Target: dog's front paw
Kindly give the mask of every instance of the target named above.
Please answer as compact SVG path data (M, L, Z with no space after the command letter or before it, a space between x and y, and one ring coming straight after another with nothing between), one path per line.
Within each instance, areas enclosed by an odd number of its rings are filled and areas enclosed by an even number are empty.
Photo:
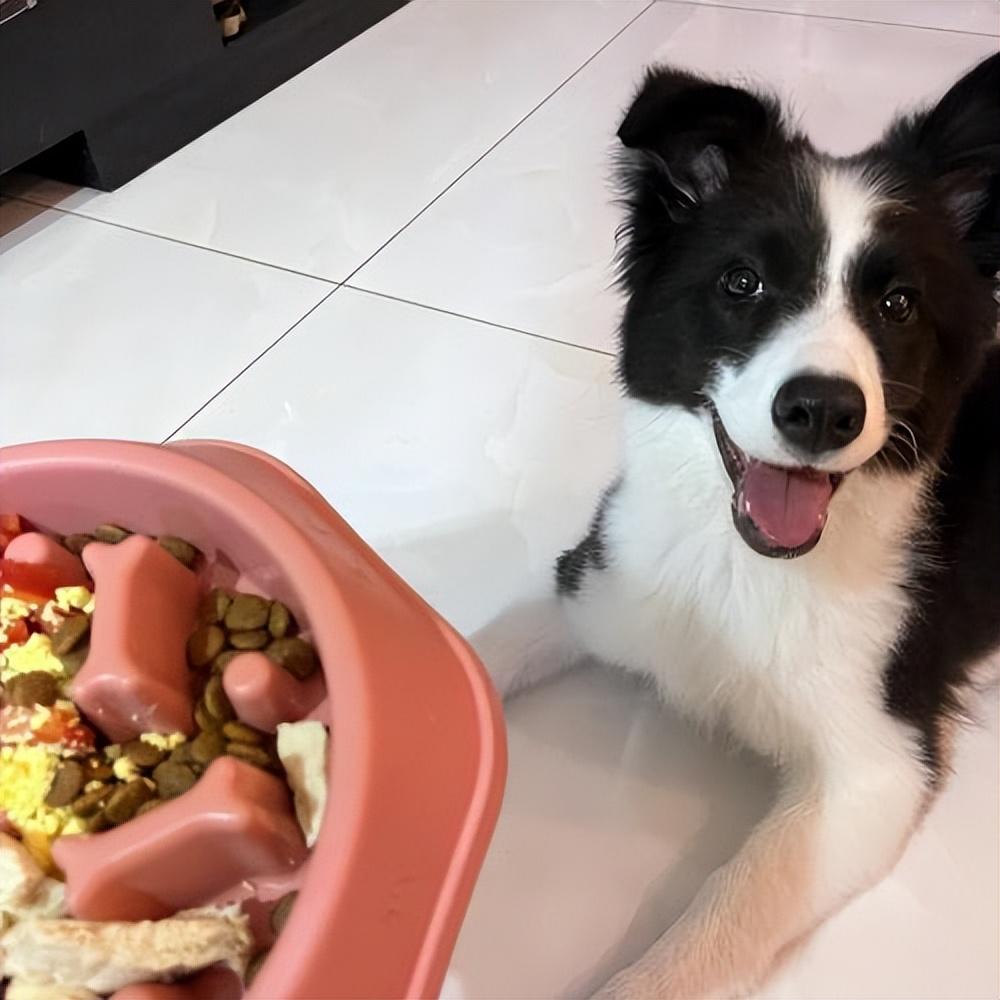
M668 937L635 963L618 972L590 1000L740 1000L750 992L742 988L721 970L697 959L699 952L692 954L673 946L675 942Z
M663 995L657 991L657 984L649 982L647 977L630 967L623 970L610 979L603 987L593 994L591 1000L664 1000ZM659 984L660 988L665 984Z

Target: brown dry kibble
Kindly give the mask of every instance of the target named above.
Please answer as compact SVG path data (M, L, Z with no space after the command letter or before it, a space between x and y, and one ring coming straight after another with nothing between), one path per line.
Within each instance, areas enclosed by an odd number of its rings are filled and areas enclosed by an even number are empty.
M97 833L108 829L109 823L102 809L81 820L85 829L81 832L92 833Z
M217 674L213 674L206 685L203 697L205 707L210 715L220 723L235 719L235 713L229 700L225 693L221 677Z
M104 808L104 817L112 826L117 826L131 819L142 805L154 797L154 792L143 779L138 778L116 787Z
M271 606L267 626L272 639L280 639L285 637L293 627L294 623L289 609L279 601L274 601Z
M218 728L220 724L220 720L214 717L209 711L203 699L196 703L193 714L195 723L199 730L209 730L213 728Z
M291 912L293 906L297 898L298 893L293 891L282 897L271 912L270 917L270 925L272 930L275 935L279 935L283 929Z
M191 742L191 756L193 761L204 766L225 753L226 745L226 739L218 729L210 729L202 732Z
M162 804L163 800L159 798L154 797L141 804L136 811L134 819L152 810Z
M200 603L198 613L198 620L203 624L218 624L222 622L232 602L232 598L223 589L215 588L205 595Z
M291 637L275 640L267 647L266 652L269 658L299 680L305 680L314 673L318 665L315 651L309 643L298 637Z
M263 742L264 736L261 732L239 721L231 721L225 723L222 728L222 734L229 741L255 745L259 745Z
M10 705L28 707L36 705L49 706L53 705L60 695L58 679L52 674L42 671L33 671L15 675L8 680L4 689L4 701Z
M74 650L88 633L91 625L90 615L78 614L66 617L55 630L51 638L51 647L53 654L59 657L65 656Z
M122 753L136 766L142 768L152 768L161 763L165 756L164 750L140 739L134 739L122 745Z
M185 540L175 536L165 535L158 537L157 541L160 546L187 568L192 569L200 552L195 546Z
M51 807L57 808L69 805L79 794L85 783L89 780L85 768L78 762L74 760L64 760L58 766L45 799L45 804Z
M94 540L93 535L78 533L67 535L63 540L63 546L75 555L80 556L84 548Z
M59 657L60 662L67 677L73 678L79 671L83 665L89 652L89 644L82 644L77 646L70 652Z
M226 642L226 635L219 626L214 624L201 626L190 635L187 642L187 655L189 663L196 668L201 668L206 666L210 663L224 650Z
M230 649L223 652L213 660L211 669L215 672L222 673L229 664L241 651Z
M239 742L231 742L226 745L226 754L266 770L274 764L272 757L263 748Z
M76 815L84 818L93 816L99 813L114 791L114 785L105 785L89 792L85 792L73 801L70 807L72 812Z
M95 780L102 781L108 781L114 777L113 769L111 765L96 755L86 757L84 762L85 776L85 784Z
M270 634L265 628L247 631L230 633L229 640L231 646L237 651L259 650L264 648L270 641Z
M108 523L97 526L93 532L94 539L105 544L117 544L129 537L133 533L115 524Z
M191 742L184 742L172 750L168 758L171 763L190 765L193 761L191 754Z
M256 595L246 594L236 594L225 616L224 622L227 629L237 632L254 630L263 628L267 625L270 611L270 602Z
M196 783L196 775L190 766L168 760L157 766L153 773L152 777L162 798L167 799L174 798L189 790Z

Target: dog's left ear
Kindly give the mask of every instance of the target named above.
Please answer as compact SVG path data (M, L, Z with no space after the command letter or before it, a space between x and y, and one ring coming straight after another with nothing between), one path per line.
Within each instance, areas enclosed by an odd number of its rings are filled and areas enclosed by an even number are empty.
M1000 268L1000 53L986 59L958 81L932 109L902 119L892 126L883 141L883 147L891 156L919 174L930 179L957 229L982 271L991 276Z
M780 128L780 112L776 103L739 88L715 83L687 72L664 67L651 68L616 134L624 146L644 154L640 169L645 181L653 185L674 221L679 221L725 186L744 159L759 152L768 136Z

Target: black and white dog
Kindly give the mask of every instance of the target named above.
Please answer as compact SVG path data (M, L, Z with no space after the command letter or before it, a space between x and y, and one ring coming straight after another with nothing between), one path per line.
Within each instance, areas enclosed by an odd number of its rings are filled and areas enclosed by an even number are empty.
M899 119L876 145L849 159L827 157L786 124L775 100L669 68L651 69L619 130L628 213L622 233L621 278L627 300L621 332L620 374L627 398L622 465L582 543L559 558L552 598L505 615L473 640L504 693L550 675L585 655L651 677L664 698L701 723L721 726L781 767L781 789L772 810L733 859L712 875L688 910L637 963L615 976L600 996L676 1000L745 994L805 933L891 869L948 770L950 741L976 666L1000 647L1000 359L995 291L1000 261L1000 61L997 54L966 75L931 109Z

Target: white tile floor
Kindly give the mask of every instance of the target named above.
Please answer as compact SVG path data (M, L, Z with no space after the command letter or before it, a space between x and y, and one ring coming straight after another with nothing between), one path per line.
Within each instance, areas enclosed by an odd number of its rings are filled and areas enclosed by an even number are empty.
M657 58L770 82L792 98L815 137L838 152L871 139L894 109L934 93L976 59L997 49L1000 5L996 0L729 0L685 3L472 0L413 4L112 195L21 178L4 178L0 216L0 444L42 437L97 435L162 440L173 435L230 437L270 450L308 476L402 574L462 629L474 629L547 573L554 553L578 536L615 461L617 396L609 380L617 298L608 286L616 213L605 178L614 125L643 64ZM504 813L459 943L446 989L451 998L576 995L651 940L761 813L770 787L767 772L753 761L726 757L618 680L585 673L529 695L510 708L511 775ZM983 701L983 727L964 736L955 779L890 879L844 911L759 995L777 1000L996 998L998 982L1000 789L996 698Z

